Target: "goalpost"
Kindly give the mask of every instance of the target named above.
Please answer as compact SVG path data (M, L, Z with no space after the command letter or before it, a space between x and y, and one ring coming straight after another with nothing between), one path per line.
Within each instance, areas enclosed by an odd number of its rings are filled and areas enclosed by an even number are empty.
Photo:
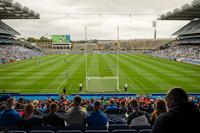
M104 53L103 51L96 53L95 51L88 49L88 48L90 44L86 43L85 45L86 53L85 51L86 61L86 82L85 80L86 86L86 92L93 93L109 93L118 92L120 91L119 82L118 57L118 52L116 51L112 53L114 58L110 64L110 66L102 66L95 63L89 63L89 60L96 60L95 56L105 56L108 54L112 54L110 53ZM104 67L99 69L101 69L106 71L108 68L109 74L105 73L107 72L102 72L105 74L100 74L97 72L99 68L97 67ZM93 58L95 59L90 59Z
M114 43L114 48L113 46L112 50L104 48L97 48L97 52L96 50L95 52L96 48L89 46L93 43L88 43L87 40L87 26L85 26L85 46L86 66L86 79L85 84L86 88L86 92L99 93L97 92L108 93L118 92L120 91L119 82L119 55L118 51L119 47L119 27L117 27L117 42L111 42ZM99 17L99 40L102 40L101 35L101 18L102 18L101 14L97 17ZM101 59L100 60L96 59L98 58L104 58L102 59L106 61L101 64L99 66L99 64L101 61ZM109 60L107 54L111 55L113 58ZM103 46L103 43L101 41L96 43ZM95 62L90 62L91 60ZM99 69L101 69L100 72L99 71L98 73ZM96 63L95 60L98 60ZM96 57L97 56L99 57L96 58ZM90 61L89 59L90 57Z

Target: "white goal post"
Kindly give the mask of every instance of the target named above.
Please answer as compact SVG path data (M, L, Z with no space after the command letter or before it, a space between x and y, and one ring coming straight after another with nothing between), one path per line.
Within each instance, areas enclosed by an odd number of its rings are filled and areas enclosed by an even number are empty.
M116 55L115 59L117 60L115 61L114 62L114 66L116 66L115 71L112 67L108 69L112 70L110 71L114 70L113 76L111 75L105 75L93 74L89 72L90 70L88 62L88 56L94 55L97 54L107 54L110 52L108 51L105 53L103 52L105 51L100 51L97 53L91 49L87 49L88 46L91 46L91 43L85 43L85 53L86 61L85 65L86 69L86 74L85 82L86 92L97 93L109 93L118 92L120 91L119 74L119 57L118 48L114 52L112 50L111 54ZM118 47L118 43L117 42L117 47Z
M117 92L121 91L119 89L119 77L86 77L86 92L113 92L117 91Z

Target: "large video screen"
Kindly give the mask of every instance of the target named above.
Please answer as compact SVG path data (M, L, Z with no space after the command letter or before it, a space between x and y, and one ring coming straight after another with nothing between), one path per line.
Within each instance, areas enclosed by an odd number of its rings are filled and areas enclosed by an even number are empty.
M70 35L52 35L52 43L55 44L61 45L65 44L67 44L65 45L70 44Z

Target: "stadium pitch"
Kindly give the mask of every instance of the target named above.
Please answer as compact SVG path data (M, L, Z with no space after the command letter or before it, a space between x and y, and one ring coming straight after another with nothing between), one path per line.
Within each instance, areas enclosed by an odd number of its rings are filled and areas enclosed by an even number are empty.
M86 71L93 72L100 77L116 77L115 68L113 68L113 64L117 57L113 54L98 54L88 55L88 63L86 66L86 55L82 54L71 54L67 55L63 54L57 54L55 55L51 55L35 58L28 60L21 61L0 66L0 92L4 91L8 92L25 93L62 93L62 89L66 87L68 93L79 93L79 82L83 83L83 93L103 93L107 92L112 93L124 93L124 84L128 83L128 92L141 94L148 93L165 93L169 88L176 87L181 87L185 88L188 92L192 93L196 93L200 92L200 67L198 66L157 58L146 55L120 54L118 59L119 67L118 65L119 90L116 90L115 86L118 82L113 79L107 80L99 80L91 85L94 86L98 89L92 90L86 90ZM111 86L112 89L107 90L106 87ZM88 82L93 82L92 80ZM102 88L105 87L105 90ZM114 83L111 85L109 84Z

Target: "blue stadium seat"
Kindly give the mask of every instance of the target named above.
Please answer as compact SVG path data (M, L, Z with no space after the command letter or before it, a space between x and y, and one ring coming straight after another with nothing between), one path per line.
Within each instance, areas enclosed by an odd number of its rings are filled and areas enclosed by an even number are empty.
M60 130L55 133L82 133L82 131L78 130Z
M88 125L87 130L107 130L107 127L105 126L89 126Z
M143 129L145 130L140 130L139 133L151 133L152 130L150 129Z
M8 131L8 133L26 133L26 131L20 130L10 130L12 131Z
M83 133L109 133L109 131L105 130L88 130Z
M125 124L112 124L111 126L110 124L108 130L111 132L115 130L128 129L129 129L129 126Z
M111 132L113 133L139 133L135 130L129 129L125 129L123 130L115 130Z
M29 131L29 133L56 133L54 131L48 130L33 130Z

